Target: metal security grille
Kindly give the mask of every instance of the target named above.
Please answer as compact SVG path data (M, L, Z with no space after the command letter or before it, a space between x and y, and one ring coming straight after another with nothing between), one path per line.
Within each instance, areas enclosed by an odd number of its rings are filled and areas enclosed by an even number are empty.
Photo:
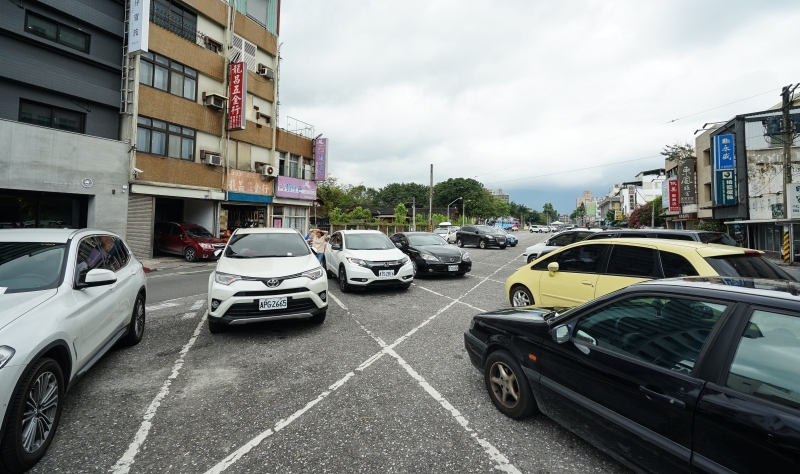
M245 62L247 69L253 72L257 72L256 52L257 48L255 44L248 41L239 36L234 34L231 41L231 62L237 62L241 61Z
M126 241L133 253L138 258L151 258L152 254L154 213L154 198L150 196L130 195L128 206L128 216L126 234Z

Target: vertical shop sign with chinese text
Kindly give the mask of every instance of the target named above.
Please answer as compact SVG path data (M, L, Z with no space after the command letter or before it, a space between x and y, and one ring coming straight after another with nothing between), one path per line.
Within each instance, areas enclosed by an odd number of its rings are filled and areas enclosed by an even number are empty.
M721 170L715 171L716 195L716 204L721 205L732 205L736 204L736 177L735 169L728 170Z
M634 185L628 185L627 189L628 193L628 199L630 211L633 211L636 207L637 202L636 195L636 186Z
M314 157L315 165L315 181L324 181L327 176L327 138L317 138L315 141Z
M229 105L229 117L228 130L244 130L246 126L245 110L246 102L247 78L247 69L244 62L239 62L235 63L231 63L230 70Z
M679 190L679 183L677 179L670 179L668 184L669 188L669 208L671 212L680 211Z
M143 52L148 52L149 28L150 0L130 0L130 19L128 35L128 50L130 54L135 54Z
M787 218L791 219L800 219L800 184L794 183L790 183L786 185L787 192L788 214Z
M729 134L727 135L714 136L714 169L717 170L735 169L735 163L734 134Z
M678 178L680 191L679 192L681 205L693 204L697 203L696 197L695 174L695 159L684 159L679 161L678 173L679 171Z

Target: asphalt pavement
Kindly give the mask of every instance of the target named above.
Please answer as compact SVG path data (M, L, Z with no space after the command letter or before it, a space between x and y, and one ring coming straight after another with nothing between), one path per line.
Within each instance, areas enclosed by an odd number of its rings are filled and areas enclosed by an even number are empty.
M394 473L415 472L457 473L498 471L507 473L628 472L626 468L541 414L518 422L501 415L491 403L480 373L472 367L463 345L463 334L475 313L509 306L504 294L504 280L523 263L522 250L548 236L519 232L520 243L515 249L468 249L473 261L473 271L465 277L418 278L410 289L340 293L334 281L329 282L330 304L325 323L319 326L303 321L281 321L234 327L222 334L210 335L205 321L207 277L213 266L181 267L148 275L147 323L144 340L133 348L113 348L67 395L59 428L50 450L33 472L275 473L330 472Z

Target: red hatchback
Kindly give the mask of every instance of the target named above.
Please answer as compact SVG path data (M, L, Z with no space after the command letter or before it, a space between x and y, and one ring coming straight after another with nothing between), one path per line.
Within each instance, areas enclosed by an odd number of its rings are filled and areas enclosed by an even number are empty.
M194 262L203 259L216 259L215 251L224 249L226 244L225 240L215 237L205 228L196 224L165 222L155 223L154 247L161 252L182 255L189 262Z

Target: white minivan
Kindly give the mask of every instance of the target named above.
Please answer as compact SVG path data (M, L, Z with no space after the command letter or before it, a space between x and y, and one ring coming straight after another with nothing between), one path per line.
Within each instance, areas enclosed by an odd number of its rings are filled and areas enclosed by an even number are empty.
M383 233L373 230L346 230L333 233L325 249L323 262L327 271L336 276L341 292L347 292L354 287L366 288L388 286L409 288L413 281L414 273L413 267L408 257Z

